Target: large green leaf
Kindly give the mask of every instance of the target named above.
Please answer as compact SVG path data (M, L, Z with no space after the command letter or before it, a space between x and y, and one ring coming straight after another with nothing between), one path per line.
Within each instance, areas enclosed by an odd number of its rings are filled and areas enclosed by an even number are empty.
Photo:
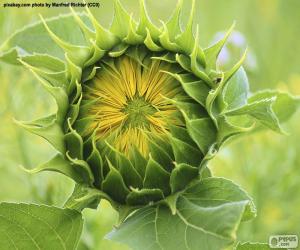
M36 23L26 26L20 30L14 33L0 48L0 59L8 63L19 64L18 57L29 54L35 53L46 54L54 56L59 58L64 59L64 53L62 49L54 42L45 28L42 22L36 22ZM48 25L53 32L63 40L72 44L79 45L86 45L85 39L78 25L71 14L68 14L46 20ZM85 14L81 16L85 23L88 23L88 19Z
M133 214L122 224L107 236L110 239L127 244L134 250L140 250L144 249L153 250L172 250L176 249L185 250L202 250L221 249L230 246L234 243L236 230L243 217L246 219L253 218L255 214L252 202L248 195L235 184L223 178L207 178L195 183L187 189L178 197L177 204L176 214L172 215L170 209L162 205L144 207Z
M0 235L1 249L8 249L53 250L69 250L76 249L82 229L83 222L81 214L76 211L68 209L63 209L39 205L26 204L0 203Z
M268 244L266 243L252 243L246 242L248 243L240 243L236 246L235 250L280 250L277 248L270 248ZM282 247L281 249L283 249Z
M251 103L255 102L258 100L275 97L276 99L271 107L278 118L280 122L284 122L288 120L296 111L300 105L300 97L296 97L289 94L289 93L277 91L278 90L263 90L265 91L260 91L251 96L248 101Z

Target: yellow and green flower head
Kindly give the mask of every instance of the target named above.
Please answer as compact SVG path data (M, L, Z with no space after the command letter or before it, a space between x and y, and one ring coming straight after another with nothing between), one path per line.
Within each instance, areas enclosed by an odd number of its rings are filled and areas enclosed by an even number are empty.
M144 1L140 1L140 18L137 22L116 0L114 17L110 28L103 27L87 8L83 15L72 11L72 15L62 16L58 19L41 20L50 37L43 37L44 41L51 37L51 41L61 47L34 54L31 50L14 63L21 63L30 69L43 85L55 99L57 104L57 112L46 117L30 122L18 122L25 128L49 141L57 151L57 156L30 172L49 171L56 171L67 175L78 183L72 198L68 201L67 206L80 209L87 206L96 207L100 198L107 199L118 209L165 202L174 212L177 195L194 181L211 175L206 164L217 152L223 143L232 137L251 130L260 125L281 132L279 122L288 118L293 112L280 116L278 106L273 106L279 94L268 90L249 97L249 88L246 74L241 66L246 54L230 69L224 72L217 69L216 62L218 56L233 28L233 25L223 39L207 48L201 48L199 42L200 35L198 25L194 25L195 1L192 1L191 15L186 26L181 26L180 18L183 0L179 1L171 17L159 27L152 23L147 13ZM63 34L57 35L56 28L64 21L75 20L77 27L69 26L78 33L68 37ZM22 53L16 48L5 53L5 58L11 58L14 53ZM72 43L74 37L82 42Z

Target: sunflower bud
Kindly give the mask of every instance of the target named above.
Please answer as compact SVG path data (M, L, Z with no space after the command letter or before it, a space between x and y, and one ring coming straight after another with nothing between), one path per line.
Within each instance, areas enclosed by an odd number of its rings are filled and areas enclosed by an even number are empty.
M278 95L274 93L255 95L248 100L249 90L247 76L241 66L246 54L229 70L224 72L217 70L216 60L229 35L233 29L233 25L223 39L205 50L199 46L199 26L193 34L194 0L190 17L185 29L181 31L180 18L182 1L179 2L171 18L158 28L150 21L143 1L141 1L140 19L138 23L126 12L119 2L115 0L115 13L113 23L109 29L102 27L87 8L87 16L93 27L88 26L85 15L79 15L72 10L72 14L86 41L85 45L73 45L59 37L48 25L51 21L42 21L51 38L65 51L65 62L57 58L44 54L31 55L20 58L20 62L30 69L55 99L58 107L56 114L31 122L19 122L23 127L49 141L59 153L54 158L30 172L37 172L47 170L60 172L70 177L78 184L66 206L80 209L97 206L100 198L108 199L117 209L124 207L135 208L155 203L166 202L174 212L174 203L172 199L193 182L209 175L207 162L213 158L223 143L233 136L253 130L256 125L260 124L282 133L277 114L272 107Z

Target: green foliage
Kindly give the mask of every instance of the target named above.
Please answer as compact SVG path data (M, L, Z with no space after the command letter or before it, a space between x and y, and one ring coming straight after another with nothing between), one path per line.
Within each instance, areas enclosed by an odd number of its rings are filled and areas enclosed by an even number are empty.
M148 18L142 4L142 20L137 25L117 1L115 17L111 28L107 30L101 26L91 14L78 16L74 11L75 23L72 16L65 16L37 23L14 34L1 48L3 53L0 58L9 63L16 64L20 62L33 72L36 77L56 101L58 109L55 114L30 122L19 122L23 127L49 141L58 152L54 158L31 172L47 170L63 173L78 183L65 206L81 211L87 207L96 208L101 198L109 200L125 221L115 232L110 234L113 239L127 243L137 249L141 249L147 243L151 249L167 248L182 246L182 249L196 249L206 241L206 249L230 246L234 243L236 230L241 218L250 219L254 217L254 209L251 199L237 186L222 179L210 178L204 179L195 187L186 188L192 180L198 181L209 160L214 157L225 141L239 134L263 127L267 127L282 133L280 122L286 121L296 110L300 100L286 93L274 91L263 91L250 96L248 81L245 71L241 67L244 57L230 70L222 72L216 70L216 59L230 32L220 42L203 51L198 44L199 32L194 36L192 29L193 15L189 19L186 29L181 33L178 19L181 7L180 2L171 20L158 29ZM94 77L97 71L95 63L101 60L106 52L112 58L125 54L132 56L140 63L145 64L138 45L142 45L153 58L180 66L182 71L166 72L179 82L189 101L185 103L177 100L173 100L184 118L186 128L171 128L171 150L155 141L152 148L152 157L129 160L109 145L104 153L102 145L97 145L93 139L87 140L82 134L88 121L78 119L82 108L82 94L85 83ZM140 231L131 237L132 232L131 227L148 223L144 231ZM33 48L34 40L30 34L45 42L43 46ZM226 227L221 228L216 225L219 220L226 221ZM222 202L216 204L212 199L221 194ZM174 223L179 231L170 231L164 236L166 229L174 229ZM146 241L140 242L144 234L152 236ZM207 186L216 190L200 191ZM134 56L130 48L139 52ZM193 235L203 233L199 239ZM173 237L182 240L172 242ZM174 166L168 166L170 162L175 162ZM141 208L131 215L132 210ZM137 164L143 165L143 172ZM59 45L51 42L50 37ZM185 241L181 238L186 233Z
M252 243L246 242L248 243L238 243L238 244L235 249L236 250L268 250L275 249L280 250L277 248L271 248L270 249L269 244L265 243ZM281 249L283 249L282 247Z
M81 234L83 223L82 217L80 213L67 209L61 209L52 207L36 205L5 203L0 203L0 240L2 249L71 249L69 250L76 249Z
M145 248L153 250L156 249L199 249L200 245L202 250L215 249L223 249L228 246L231 246L235 239L235 233L241 220L248 220L255 217L255 209L250 197L236 185L230 181L220 178L208 178L193 184L189 187L176 198L176 213L174 216L169 209L164 205L152 206L141 208L132 215L113 232L108 235L109 239L128 244L133 250L137 250Z

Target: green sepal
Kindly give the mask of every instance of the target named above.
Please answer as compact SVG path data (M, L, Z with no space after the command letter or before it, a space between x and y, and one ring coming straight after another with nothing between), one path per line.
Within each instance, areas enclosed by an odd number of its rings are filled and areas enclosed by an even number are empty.
M170 158L174 161L175 159L173 151L171 144L170 144L167 135L166 137L162 137L156 136L152 138L155 140L156 144L157 144L168 154Z
M84 136L88 135L87 134L87 132L89 128L89 126L94 119L94 116L90 116L92 117L81 118L77 119L74 123L73 127L75 128L78 133Z
M233 75L225 86L222 92L221 98L223 99L221 110L224 110L228 109L229 110L233 109L238 108L247 104L247 102L249 91L249 85L247 76L245 70L241 66L234 75Z
M94 188L91 188L88 186L80 184L76 184L72 193L66 202L65 201L64 207L67 208L76 210L80 212L84 209L86 208L97 209L98 206L100 202L101 197L110 201L110 199L106 194L101 191Z
M94 185L99 188L101 187L101 184L104 179L104 172L103 170L104 166L103 160L99 151L97 148L95 140L95 136L93 135L91 139L92 141L92 150L90 154L87 158L87 160L86 160L89 165L94 176Z
M93 52L91 57L85 62L84 67L90 66L93 65L99 61L106 53L106 51L102 49L100 49L96 43L96 41L92 40L94 41L91 41L93 47L92 48Z
M130 27L130 23L132 20L132 25L136 26L135 22L130 18L130 16L120 3L120 1L118 0L114 0L114 15L112 24L110 30L112 33L119 37L120 40L122 40L128 36Z
M130 20L129 22L128 35L122 40L126 43L131 45L135 45L142 44L144 39L142 35L137 34L136 29L136 24L134 20L133 19L132 15L130 15Z
M163 167L166 171L171 172L174 166L173 163L173 161L166 151L162 148L160 146L155 140L150 139L149 142L149 146L152 158Z
M209 117L206 110L196 102L188 102L178 101L174 100L173 102L178 108L183 115L185 117L188 119L199 119Z
M161 21L163 26L163 30L161 35L159 37L160 44L166 49L169 51L175 52L179 52L180 51L180 47L174 42L173 43L170 39L169 31L166 25L163 21Z
M173 74L173 75L181 84L185 92L192 98L204 107L205 107L206 103L206 99L209 93L210 89L205 83L194 76L195 75L190 74Z
M69 58L67 54L65 54L65 58L67 63L66 62L67 72L67 77L69 81L69 84L67 90L68 95L71 95L76 88L76 83L79 82L80 82L82 75L82 68L73 63Z
M93 25L95 30L96 36L95 42L99 49L103 50L108 51L117 44L119 43L120 39L114 34L100 25L100 24L96 19L91 12L88 7L86 7L86 11L90 20L91 21Z
M78 82L80 81L76 80L75 84L75 88L73 92L69 97L69 100L70 104L74 104L75 103L80 99L82 98L82 84Z
M77 102L73 104L70 105L69 108L68 112L66 116L67 120L64 125L64 130L67 131L68 129L68 120L72 127L74 123L78 117L79 113L80 106L82 99L82 95L81 95Z
M134 60L138 63L145 68L148 68L148 66L144 64L144 60L148 52L144 45L140 46L132 46L128 48L126 52L126 56L127 56Z
M208 151L212 144L216 142L217 130L213 122L210 118L192 119L185 118L186 122L187 130L192 139L194 140L199 148L203 154L204 156Z
M195 0L192 0L192 4L190 13L191 13L189 17L188 22L185 29L181 34L177 35L175 40L178 45L179 45L181 49L186 55L190 55L193 49L195 43L195 39L193 33L193 22L195 11Z
M143 0L141 0L139 1L140 5L140 21L137 28L137 33L145 38L146 38L148 32L146 31L149 30L152 37L151 41L152 40L157 41L159 36L161 32L160 31L151 21L149 17L145 6L145 1Z
M124 43L121 43L119 44L110 50L108 53L110 57L119 57L125 53L129 46L130 45L128 45Z
M188 132L186 128L178 126L172 125L170 123L169 127L171 134L171 136L180 140L188 144L193 147L197 148L197 144L193 141Z
M176 57L176 61L184 70L188 72L192 72L191 67L191 61L189 57L183 54L179 54L177 53L175 57Z
M176 57L174 53L168 52L166 53L165 53L161 55L156 55L151 57L152 60L158 60L163 61L174 64L175 62L176 64Z
M185 189L188 184L194 179L198 176L199 172L198 168L190 166L190 165L183 163L179 164L175 164L175 168L173 170L171 174L170 180L170 184L172 193L175 193L184 189Z
M150 31L147 28L147 33L146 37L144 41L144 43L148 49L152 51L157 52L163 51L163 48L161 47L152 40L154 39L152 39Z
M142 178L145 176L145 170L147 165L147 161L146 159L140 152L137 148L137 147L134 146L132 150L130 152L130 159L136 170Z
M84 177L84 173L81 169L77 168L74 167L68 160L64 159L62 155L61 154L57 154L51 159L45 163L44 163L33 169L23 169L27 172L33 174L38 173L44 171L48 171L57 172L62 174L72 179L77 183L85 183Z
M85 36L86 42L90 45L92 44L91 41L94 40L96 35L94 31L89 28L82 20L78 14L77 11L76 13L72 7L70 7L71 12L75 20L79 26L81 30Z
M58 124L62 124L65 118L66 113L69 106L69 99L67 94L64 89L65 88L52 86L48 81L43 78L29 65L23 61L21 61L23 65L25 65L33 74L39 81L46 90L52 95L56 102L57 106L57 112L56 117Z
M276 99L276 97L273 97L269 98L255 101L239 108L229 111L225 113L227 116L231 116L248 115L252 117L262 124L263 125L275 131L280 133L284 133L279 123L279 121L276 115L272 110L272 106Z
M85 61L90 57L90 51L89 47L83 46L73 45L65 41L64 41L55 34L49 27L46 22L40 14L40 17L44 25L50 36L53 40L56 43L65 51L71 61L75 64L79 66L83 66Z
M114 200L120 203L125 204L127 195L131 192L129 190L126 186L122 176L117 169L113 166L111 162L106 158L106 160L109 166L109 171L107 175L102 183L102 190L106 193Z
M93 79L94 78L96 74L98 69L100 69L100 67L96 66L90 66L86 68L85 67L82 73L82 83L81 85L88 81Z
M206 109L208 113L214 122L216 126L218 126L217 121L217 117L221 111L219 106L217 102L219 94L222 92L223 88L226 83L223 79L224 79L224 74L223 72L220 78L221 80L217 87L211 90L208 95L206 101Z
M174 41L177 34L181 33L180 21L180 17L182 8L183 0L178 0L176 8L173 13L172 15L166 23L166 25L165 25L167 29L170 41Z
M63 87L67 86L68 83L66 78L66 74L65 63L61 59L45 54L33 54L35 55L30 55L21 57L21 62L25 63L27 67L34 71L37 74L49 82L55 87Z
M228 38L234 29L235 25L235 22L234 22L223 38L208 48L204 49L204 51L206 59L206 68L209 73L210 70L214 70L216 67L216 62L218 57Z
M64 134L61 127L57 122L55 118L55 115L50 115L50 116L38 119L30 122L20 121L15 120L16 124L22 127L30 132L43 138L49 142L55 149L62 153L65 153L66 147L65 149Z
M181 140L174 137L170 137L171 142L173 149L176 163L185 163L198 167L203 157L202 152L197 149L189 144Z
M82 137L78 134L76 130L73 129L69 119L67 120L69 133L68 133L64 136L66 148L69 153L70 157L75 158L77 158L81 160L83 159L83 141Z
M247 48L244 53L238 62L229 70L225 72L224 73L224 74L223 80L226 84L234 74L239 70L246 58L246 57L248 50Z
M122 177L127 187L140 188L142 187L143 180L128 158L122 153L117 150L112 146L108 143L106 142L108 155L107 153L106 155L107 157L114 166L118 170Z
M78 171L82 173L82 178L84 181L84 183L89 184L87 185L92 186L94 182L94 177L89 165L88 164L86 161L75 158L72 158L68 151L67 150L66 155L67 159L71 162L73 168L77 169Z
M206 82L211 86L213 86L213 84L211 80L207 74L206 73L204 69L206 65L205 58L205 56L200 46L199 45L199 26L197 25L195 41L194 46L190 54L191 66L191 68L195 75ZM200 56L200 60L199 58ZM201 62L201 66L200 64Z
M170 192L169 182L170 178L170 174L158 163L150 156L150 158L146 167L145 176L143 183L143 187L147 189L154 189L158 188L163 191L164 195L168 195Z
M137 205L148 205L149 203L156 202L160 200L164 199L164 195L162 191L159 189L148 189L144 188L142 189L132 189L130 193L128 195L126 199L127 204L136 206Z

